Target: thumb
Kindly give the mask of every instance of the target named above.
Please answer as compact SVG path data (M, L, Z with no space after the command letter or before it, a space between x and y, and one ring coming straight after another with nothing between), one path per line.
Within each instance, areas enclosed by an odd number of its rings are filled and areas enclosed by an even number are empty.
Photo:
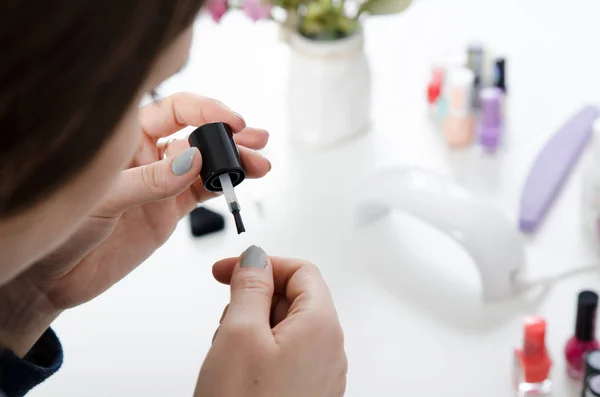
M274 286L272 267L264 250L259 247L252 245L242 255L239 262L235 266L231 280L231 297L228 310L222 324L224 328L232 326L246 330L250 328L270 330L270 315Z
M109 194L103 206L103 211L110 214L123 212L133 207L175 196L187 189L198 177L202 164L202 159L198 149L193 146L181 152L177 157L165 159L141 166L132 168L122 171L116 184Z

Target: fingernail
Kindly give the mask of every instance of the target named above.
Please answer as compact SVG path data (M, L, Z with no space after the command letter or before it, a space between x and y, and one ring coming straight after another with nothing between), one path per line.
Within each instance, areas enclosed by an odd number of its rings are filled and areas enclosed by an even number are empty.
M245 268L256 268L265 269L267 262L267 256L266 252L259 247L254 245L252 245L243 253L241 258L240 267Z
M272 164L270 160L268 158L267 160L269 167L269 171L273 170L272 169Z
M236 112L233 113L245 123L245 119L240 114Z
M190 171L192 167L194 154L194 148L188 148L177 157L173 162L171 167L173 172L176 176L180 176L185 174Z
M219 323L220 325L223 321L228 311L228 309L229 305L227 305L224 309L224 310L221 317L219 321Z
M211 344L214 344L214 342L217 336L218 332L220 328L220 325L216 330L211 341Z

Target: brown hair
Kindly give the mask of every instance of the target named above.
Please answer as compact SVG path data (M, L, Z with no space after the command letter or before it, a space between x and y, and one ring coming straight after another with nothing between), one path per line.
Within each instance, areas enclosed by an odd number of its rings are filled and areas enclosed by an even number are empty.
M0 216L6 216L30 207L43 197L52 193L88 164L108 138L138 93L151 67L161 52L192 24L204 0L125 0L116 2L104 0L23 1L10 0L0 5L0 113Z

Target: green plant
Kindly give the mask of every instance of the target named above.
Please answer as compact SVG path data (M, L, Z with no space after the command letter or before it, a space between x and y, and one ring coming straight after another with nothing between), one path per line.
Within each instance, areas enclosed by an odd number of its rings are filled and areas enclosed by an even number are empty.
M393 14L401 13L411 4L412 0L368 0L358 3L345 0L340 0L336 2L332 0L313 0L305 2L307 4L300 4L294 9L298 14L298 29L300 33L308 37L327 40L340 38L348 36L357 31L359 18L364 14L376 15Z
M218 22L229 9L240 8L253 20L272 18L272 8L284 9L286 16L282 22L287 28L296 30L301 34L312 39L323 40L333 40L349 36L356 32L359 27L359 19L363 14L376 15L394 14L401 13L411 4L412 0L208 0L207 7L211 13L214 20Z

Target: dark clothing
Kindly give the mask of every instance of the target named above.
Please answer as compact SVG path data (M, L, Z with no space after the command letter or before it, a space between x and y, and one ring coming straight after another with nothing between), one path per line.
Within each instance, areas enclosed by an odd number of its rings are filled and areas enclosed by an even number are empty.
M25 357L21 359L8 349L0 350L0 397L20 397L26 395L29 391L52 375L61 367L63 360L63 352L62 347L55 333L49 328L36 343Z

